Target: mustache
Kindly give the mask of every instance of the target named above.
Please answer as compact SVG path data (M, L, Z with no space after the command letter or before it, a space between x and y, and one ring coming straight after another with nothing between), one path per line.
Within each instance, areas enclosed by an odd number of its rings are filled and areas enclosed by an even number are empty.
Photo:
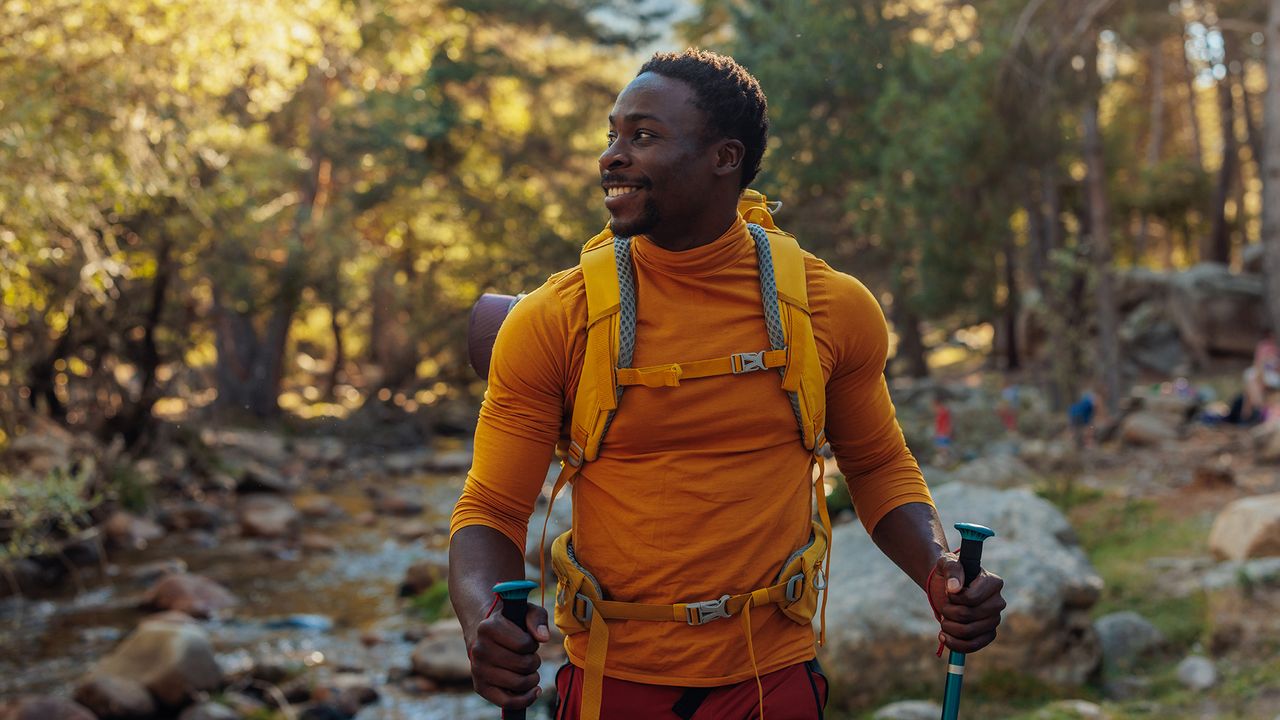
M601 178L601 185L604 186L614 184L634 185L646 189L651 187L651 183L645 178L630 178L624 175L615 173L604 173Z

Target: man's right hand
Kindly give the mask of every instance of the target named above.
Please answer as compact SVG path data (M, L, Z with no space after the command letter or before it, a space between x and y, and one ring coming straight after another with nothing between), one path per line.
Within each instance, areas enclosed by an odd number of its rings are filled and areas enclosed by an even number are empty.
M537 653L540 643L550 640L547 611L540 606L530 602L525 621L527 629L519 627L503 617L500 606L477 625L473 636L468 638L467 645L475 691L487 700L505 709L519 709L529 707L540 694L538 670L542 661Z

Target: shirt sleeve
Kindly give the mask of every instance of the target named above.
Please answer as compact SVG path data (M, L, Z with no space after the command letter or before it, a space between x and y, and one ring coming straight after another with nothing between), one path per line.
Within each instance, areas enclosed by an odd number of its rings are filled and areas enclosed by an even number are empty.
M544 482L565 415L569 349L567 316L553 282L549 282L517 303L499 329L492 354L487 388L481 405L475 438L473 463L460 498L452 513L450 535L470 525L484 525L500 531L522 550L525 546L528 522Z
M917 462L907 446L897 419L884 374L888 348L888 332L883 312L872 293L855 278L824 267L823 280L816 288L826 301L815 305L815 332L820 344L827 343L832 365L826 388L827 436L848 485L855 510L869 535L881 518L896 507L915 502L934 504Z

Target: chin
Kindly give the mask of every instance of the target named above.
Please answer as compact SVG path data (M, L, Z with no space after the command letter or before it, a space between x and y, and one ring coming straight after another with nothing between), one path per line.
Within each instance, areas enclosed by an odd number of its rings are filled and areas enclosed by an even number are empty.
M632 237L650 233L659 223L658 214L654 208L646 207L644 212L639 217L623 218L612 217L608 227L615 237Z

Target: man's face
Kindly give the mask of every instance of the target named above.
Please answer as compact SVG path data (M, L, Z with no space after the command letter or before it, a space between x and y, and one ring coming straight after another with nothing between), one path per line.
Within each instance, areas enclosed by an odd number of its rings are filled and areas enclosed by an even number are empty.
M606 207L611 215L610 227L615 236L623 237L644 234L676 235L693 225L693 219L705 211L708 193L714 179L715 151L707 141L707 119L704 112L694 105L694 91L687 83L652 73L644 73L633 80L619 95L609 119L609 145L599 158Z

